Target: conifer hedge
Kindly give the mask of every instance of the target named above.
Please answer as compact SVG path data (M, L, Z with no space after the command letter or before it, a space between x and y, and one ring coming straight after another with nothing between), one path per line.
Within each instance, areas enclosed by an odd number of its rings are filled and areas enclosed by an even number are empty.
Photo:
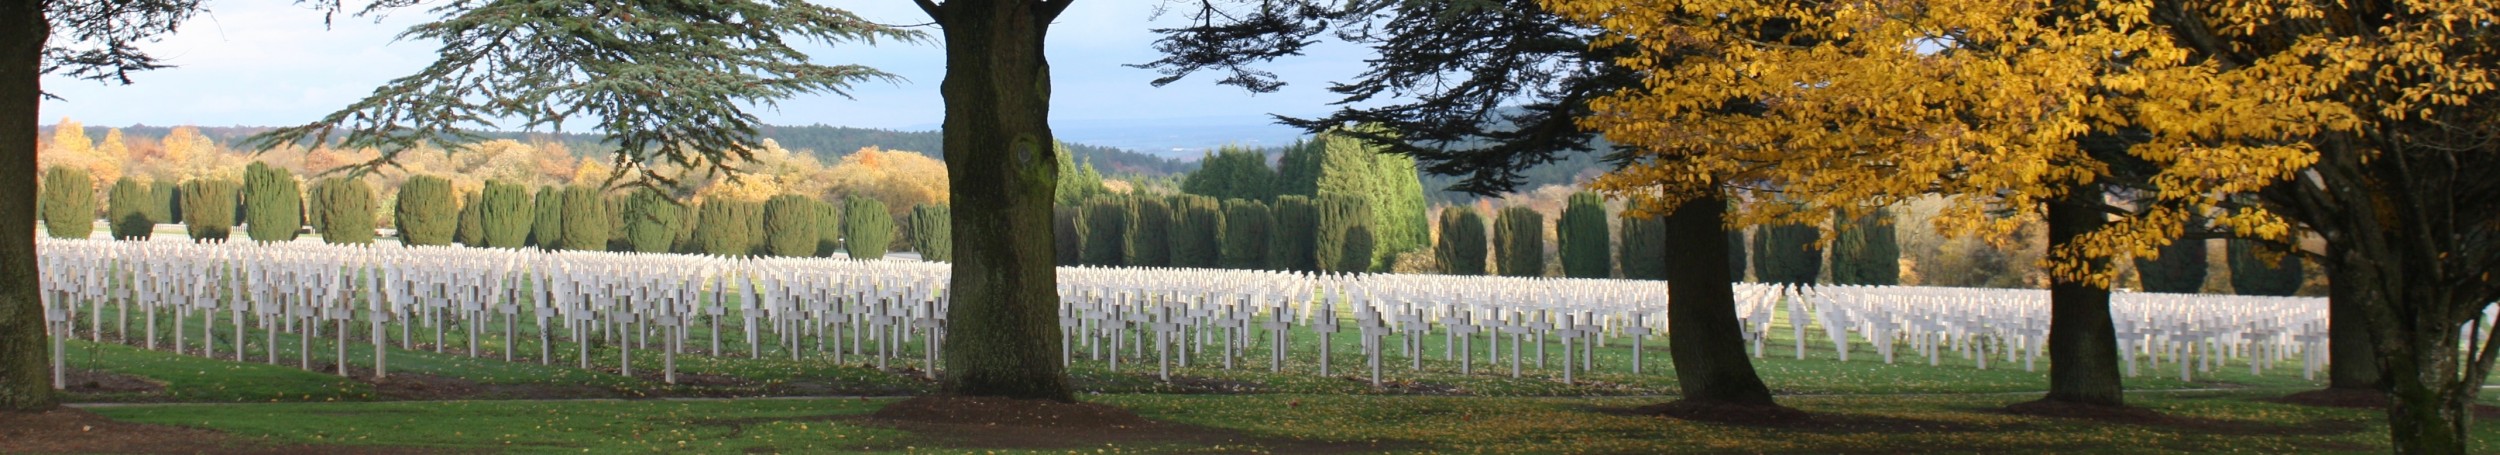
M1081 259L1084 264L1098 266L1117 266L1126 265L1128 245L1127 237L1130 214L1126 199L1118 196L1104 196L1089 200L1082 212L1086 225Z
M181 202L187 233L195 241L222 241L228 238L234 222L240 183L227 181L194 179L182 183Z
M2303 278L2302 261L2297 255L2283 254L2274 254L2258 251L2266 247L2253 240L2233 239L2227 242L2228 264L2231 270L2231 280L2235 294L2258 296L2291 296L2296 294L2301 287ZM2269 262L2269 255L2278 260Z
M1562 264L1564 276L1578 278L1608 278L1612 276L1612 264L1610 238L1603 197L1591 192L1579 192L1570 196L1566 207L1558 218L1556 228L1559 258Z
M402 244L412 246L450 244L457 226L459 207L449 181L441 178L428 175L413 176L402 185L394 211L394 218Z
M559 247L566 250L585 251L605 251L608 245L611 218L599 189L585 186L567 186L562 192L563 207L562 226Z
M67 166L54 166L46 171L39 201L47 233L51 238L84 239L92 235L96 215L96 202L94 198L94 184L86 170Z
M1624 279L1653 280L1665 280L1667 245L1665 219L1661 216L1647 217L1624 217L1621 222L1622 229L1618 259L1620 269Z
M1286 195L1278 197L1277 204L1272 208L1273 220L1269 245L1270 269L1289 271L1319 271L1316 242L1318 210L1308 197L1296 195Z
M1816 227L1802 224L1767 225L1759 229L1754 238L1754 255L1757 262L1756 272L1760 281L1766 283L1815 284L1820 274L1822 252L1815 243L1820 233Z
M1053 227L1055 264L1061 266L1072 266L1084 264L1083 259L1087 227L1081 206L1060 205L1053 208Z
M1127 206L1130 211L1125 238L1127 245L1123 264L1133 267L1165 267L1171 265L1171 230L1173 222L1173 210L1166 200L1151 196L1138 196L1132 198Z
M562 245L563 219L565 208L562 188L555 186L541 186L534 195L533 220L531 228L530 245L549 250L557 249Z
M921 204L915 206L910 213L908 225L912 231L910 238L914 250L926 261L946 262L951 260L952 245L951 238L951 207L945 204Z
M520 248L526 246L535 222L534 212L535 208L528 189L520 184L500 182L489 180L480 193L477 213L482 230L484 245L495 248Z
M822 214L812 199L803 196L784 194L769 199L764 205L762 231L764 252L769 255L788 257L811 257L815 255L822 225L820 218Z
M1175 215L1171 233L1171 249L1172 265L1178 267L1203 268L1218 267L1226 220L1215 198L1193 195L1186 195L1173 198Z
M1443 210L1439 218L1440 232L1434 247L1435 258L1444 273L1455 275L1484 275L1487 271L1487 232L1484 218L1472 208L1465 206L1453 206Z
M1545 222L1541 214L1527 207L1512 206L1502 209L1496 217L1493 226L1493 244L1498 275L1507 276L1533 277L1543 276L1546 266L1543 231Z
M2203 239L2179 239L2160 249L2160 257L2149 260L2139 258L2135 262L2143 291L2162 293L2197 293L2201 291L2209 273L2207 241Z
M314 186L313 198L319 202L315 205L320 209L313 218L321 220L318 232L326 244L370 244L375 238L374 202L371 187L361 180L332 177Z
M1378 240L1374 235L1374 218L1370 201L1363 197L1348 195L1330 195L1321 197L1317 203L1314 240L1314 257L1317 264L1329 271L1346 272L1362 272L1371 270L1372 258L1371 254ZM1356 245L1351 240L1358 235L1363 236L1362 244ZM1347 256L1359 247L1362 256L1358 257Z
M1219 249L1218 267L1234 269L1259 269L1269 266L1267 257L1273 220L1268 205L1257 200L1231 199L1223 201L1223 229Z
M665 194L649 188L631 190L623 206L625 214L621 219L626 231L626 246L629 251L647 253L666 253L672 251L682 223L685 209Z
M253 240L265 242L293 241L304 224L302 199L300 190L290 171L257 161L247 166L245 173L244 199L247 233Z
M116 240L147 240L151 235L157 221L149 216L147 206L153 201L145 185L128 176L124 176L116 181L108 193L108 202L107 219L112 238Z
M854 196L846 198L843 210L844 214L843 229L846 253L853 259L881 259L890 247L894 233L894 222L885 203L872 198Z

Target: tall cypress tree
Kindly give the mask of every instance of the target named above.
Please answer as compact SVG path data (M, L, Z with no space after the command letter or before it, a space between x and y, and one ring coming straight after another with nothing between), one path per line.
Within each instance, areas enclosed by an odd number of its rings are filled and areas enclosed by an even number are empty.
M1279 197L1273 210L1269 254L1272 269L1288 271L1318 271L1320 266L1316 253L1318 210L1308 197L1297 195L1285 195Z
M479 196L478 218L481 225L484 245L495 248L520 248L526 245L535 223L534 205L528 189L522 185L489 180L485 185Z
M1760 281L1767 283L1815 284L1820 274L1822 252L1815 244L1820 232L1815 227L1801 224L1782 224L1762 227L1755 235L1754 244L1755 255L1758 262L1756 271Z
M1731 281L1742 282L1746 280L1749 263L1746 245L1745 232L1741 229L1727 229L1725 242L1728 253L1728 265Z
M418 175L410 178L402 184L394 211L394 219L402 244L411 246L440 245L450 244L457 225L459 208L449 180L427 175Z
M1527 207L1512 206L1502 209L1494 221L1493 230L1493 245L1499 274L1503 276L1536 277L1545 274L1546 264L1543 235L1544 223L1542 215Z
M647 253L664 253L672 251L685 209L658 190L647 188L630 190L624 206L624 215L620 219L625 225L626 241L629 251Z
M1666 280L1666 264L1667 244L1665 220L1663 216L1633 217L1627 212L1621 223L1622 229L1618 259L1623 277L1627 279L1646 280Z
M182 183L181 199L184 222L189 235L195 242L214 241L224 241L229 237L234 220L240 184L229 181L194 179Z
M322 220L319 232L324 242L332 244L370 244L375 236L374 202L371 187L362 180L333 177L324 180L317 185L313 197L321 202L315 205L321 210L314 218Z
M1059 266L1072 266L1084 264L1085 241L1088 226L1085 220L1082 205L1058 205L1053 209L1053 227L1055 264Z
M1096 266L1119 266L1126 265L1128 245L1127 236L1131 212L1124 197L1106 196L1096 198L1087 202L1082 212L1086 225L1081 258L1084 264Z
M2160 257L2148 260L2139 258L2135 262L2144 292L2191 294L2201 292L2209 272L2207 241L2203 239L2179 239L2159 249Z
M909 225L913 232L911 240L914 249L925 261L951 262L952 245L951 232L951 213L947 204L921 204L915 206L910 213Z
M725 256L743 256L755 253L760 233L749 229L760 219L760 208L753 202L721 198L713 198L702 202L694 234L697 250L705 254Z
M894 233L894 223L886 205L881 201L871 198L852 196L845 200L843 229L845 240L845 251L852 259L881 259L890 247Z
M244 195L247 233L253 240L265 242L281 242L294 240L304 224L300 189L289 171L256 161L246 167Z
M562 188L555 186L541 186L534 195L533 220L531 228L530 245L549 250L558 249L562 244L564 205Z
M131 177L125 176L117 180L109 192L107 221L112 237L116 240L147 240L151 235L157 221L149 216L147 206L153 201L146 187Z
M182 221L182 213L180 209L179 188L178 182L167 180L152 180L149 185L149 189L153 202L148 209L149 217L159 223L178 223Z
M480 194L474 193L460 197L462 202L456 220L454 235L454 241L459 244L475 248L483 248L487 247L481 214L482 204Z
M819 216L818 243L816 257L829 257L841 249L842 230L841 232L842 215L840 207L835 203L822 200L814 200ZM690 239L690 230L686 231Z
M1268 166L1266 155L1256 150L1227 145L1207 153L1201 161L1200 168L1183 179L1180 189L1187 194L1207 196L1221 200L1235 199L1266 200L1275 197L1277 173Z
M1225 221L1223 214L1214 198L1195 195L1183 195L1173 199L1174 221L1171 232L1171 249L1172 265L1177 267L1212 268L1218 265Z
M1879 210L1875 213L1848 220L1837 234L1832 251L1832 281L1836 284L1863 285L1898 285L1900 253L1892 218L1888 210Z
M599 189L585 186L567 186L562 193L563 207L562 232L559 245L561 249L579 251L605 251L608 245L611 218Z
M819 208L812 204L813 200L800 195L784 194L768 199L763 209L763 227L764 251L772 256L795 257L811 257L815 255L822 225Z
M1435 245L1435 257L1444 273L1455 275L1484 275L1487 271L1487 229L1484 218L1470 207L1461 205L1445 208L1440 215L1440 237Z
M2227 242L2228 264L2231 270L2231 280L2235 294L2258 296L2294 296L2302 285L2303 273L2301 259L2296 255L2259 251L2266 248L2256 241L2233 239ZM2270 263L2267 256L2275 256Z
M1565 276L1577 278L1607 278L1612 276L1611 248L1603 197L1591 192L1579 192L1570 196L1566 207L1557 220L1556 230L1559 254Z
M1371 270L1372 258L1370 254L1377 244L1377 238L1372 232L1374 218L1369 200L1354 195L1329 195L1320 197L1317 206L1313 247L1315 263L1329 271L1348 272L1364 272ZM1363 257L1347 257L1355 248L1360 247ZM1351 245L1349 240L1358 235L1362 237L1360 245Z
M46 171L40 199L43 218L47 233L52 238L83 239L92 236L95 215L94 185L86 170L67 166L55 166Z
M1219 267L1234 269L1261 269L1269 266L1267 255L1270 249L1268 243L1271 238L1273 219L1267 204L1257 200L1231 199L1221 202L1224 209L1223 231L1218 262Z
M1131 210L1128 226L1126 255L1123 261L1125 265L1136 267L1165 267L1171 265L1171 249L1172 207L1162 198L1144 195L1133 196L1127 207Z

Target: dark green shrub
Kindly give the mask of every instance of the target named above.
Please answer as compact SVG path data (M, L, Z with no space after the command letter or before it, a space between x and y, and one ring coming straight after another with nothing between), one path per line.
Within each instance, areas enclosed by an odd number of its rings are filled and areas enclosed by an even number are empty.
M1161 267L1170 266L1171 227L1173 223L1173 210L1164 199L1150 196L1132 197L1129 205L1130 215L1128 226L1129 230L1124 238L1128 242L1124 264L1133 267Z
M1603 197L1591 192L1581 192L1571 195L1567 205L1558 218L1556 229L1558 249L1564 276L1576 278L1608 278L1612 276L1612 264L1609 232Z
M796 257L811 257L816 254L822 223L818 217L822 214L812 199L802 196L785 194L776 196L768 200L763 209L763 235L765 252L773 256Z
M1665 219L1661 216L1648 217L1626 217L1621 220L1622 229L1618 259L1623 277L1627 279L1650 280L1666 280L1666 246Z
M2152 260L2137 259L2135 263L2144 292L2172 293L2200 293L2209 273L2207 241L2203 239L2179 239L2160 249L2160 257Z
M486 182L479 196L478 218L482 228L483 240L486 246L497 248L520 248L526 245L535 223L533 202L528 189L519 184L490 181Z
M1083 264L1098 266L1121 266L1126 264L1128 246L1127 235L1131 212L1124 197L1106 196L1089 200L1082 212L1086 222L1082 259Z
M1879 211L1873 214L1858 217L1844 224L1834 241L1831 266L1833 283L1851 285L1898 285L1900 251L1892 218L1888 211Z
M1486 226L1484 218L1472 208L1464 206L1453 206L1443 210L1440 219L1440 236L1435 246L1435 257L1445 273L1456 275L1484 275L1487 271L1487 249Z
M840 241L842 236L840 207L835 203L811 199L819 215L819 225L816 257L829 257L842 249Z
M1336 271L1353 272L1368 272L1371 268L1373 255L1377 242L1369 227L1364 225L1350 226L1345 232L1342 243L1343 249L1338 258L1340 262L1336 267Z
M568 186L562 190L563 205L562 228L559 245L561 249L580 251L604 251L608 246L611 218L599 189L585 186Z
M148 240L151 236L157 221L149 216L147 206L152 202L152 198L145 186L132 178L126 176L117 180L109 192L107 218L111 236L116 240Z
M322 220L318 231L327 244L370 244L375 238L374 202L371 187L361 180L332 177L314 186L313 199L317 201L319 210L313 218Z
M885 203L872 198L854 196L845 199L843 229L845 241L845 251L852 259L881 259L890 247L894 233L894 222Z
M1260 151L1227 145L1208 153L1200 162L1200 168L1183 179L1181 190L1187 194L1205 196L1221 200L1242 199L1265 201L1276 196L1275 182L1277 173L1267 164L1267 156Z
M83 239L91 237L96 217L96 202L94 196L94 184L86 170L67 166L55 166L46 171L40 199L41 211L48 235L54 238Z
M410 177L402 186L394 210L394 218L401 241L405 246L449 245L456 229L460 209L449 180L427 175Z
M148 209L149 217L159 223L179 223L182 219L182 213L180 209L179 186L178 182L167 180L154 180L149 185L149 189L153 202Z
M1223 230L1218 265L1224 268L1237 269L1261 269L1269 266L1267 256L1273 220L1267 204L1256 200L1232 199L1223 201Z
M1054 206L1053 215L1055 264L1061 266L1072 266L1084 264L1083 259L1087 229L1081 206Z
M1820 234L1819 230L1813 226L1798 224L1767 225L1757 231L1754 241L1754 248L1759 281L1767 283L1806 284L1815 284L1820 274L1822 253L1816 242Z
M289 171L259 162L255 162L246 167L244 195L247 234L256 241L271 242L293 241L304 225L302 200L299 187Z
M1272 269L1290 271L1319 271L1317 252L1318 211L1309 198L1297 195L1279 196L1273 212L1268 258Z
M531 228L530 245L549 250L558 249L562 244L564 207L563 190L555 186L541 186L534 196L533 219Z
M760 242L758 229L752 229L760 224L761 206L753 202L719 198L714 198L702 202L694 236L698 251L704 254L724 256L743 256L755 253Z
M1371 237L1375 220L1369 200L1352 195L1330 195L1319 198L1316 210L1317 219L1313 245L1315 262L1329 271L1346 272L1365 272L1371 269L1372 258L1370 254L1378 239ZM1365 256L1358 258L1343 256L1353 250L1348 243L1349 238L1359 229L1367 237L1364 241L1373 243L1362 247Z
M186 230L194 241L223 241L229 237L234 220L240 184L235 182L193 179L182 183L181 200Z
M1740 229L1728 229L1727 234L1727 243L1730 272L1731 281L1744 282L1746 278L1749 264L1744 231Z
M458 212L454 237L456 243L466 246L478 248L486 248L484 229L480 213L482 206L479 195L474 194L462 197L461 208Z
M912 231L911 240L914 251L918 252L923 260L943 262L951 261L952 244L951 239L951 208L945 204L922 204L914 207L909 216L909 226Z
M1499 274L1505 276L1535 277L1544 275L1546 265L1543 236L1544 222L1541 214L1529 208L1513 206L1502 209L1496 217L1493 226L1493 247Z
M647 253L666 253L672 251L685 209L666 194L650 188L630 189L624 205L621 221L625 226L627 251Z
M1224 215L1215 199L1196 195L1185 195L1173 199L1174 218L1170 234L1172 265L1176 267L1211 268L1218 266L1225 222Z
M2302 260L2296 255L2279 253L2268 248L2255 241L2239 239L2233 239L2227 242L2227 253L2234 292L2239 295L2266 296L2293 296L2299 291L2303 280Z

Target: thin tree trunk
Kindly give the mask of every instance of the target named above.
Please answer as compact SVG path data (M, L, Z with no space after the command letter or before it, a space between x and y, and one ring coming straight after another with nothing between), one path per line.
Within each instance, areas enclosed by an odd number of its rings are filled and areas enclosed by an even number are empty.
M43 411L57 406L51 380L50 362L38 285L34 243L36 152L41 53L50 29L40 0L0 1L0 411Z
M946 105L943 134L953 212L950 226L958 243L949 290L949 326L943 345L943 389L949 394L1072 401L1073 395L1061 362L1051 216L1057 170L1048 118L1050 81L1043 43L1049 22L1069 0L951 0L940 5L924 0L918 2L943 28L949 68L941 89Z
M1673 364L1685 400L1764 405L1774 404L1772 396L1750 363L1737 318L1728 262L1728 244L1718 241L1727 235L1722 218L1728 204L1722 197L1714 195L1689 201L1677 207L1667 221L1667 238L1712 240L1688 243L1685 248L1667 257L1669 288L1669 337Z
M2051 290L2051 319L2047 351L2051 362L2048 401L2121 407L2124 402L2108 288L2052 276ZM2086 186L2071 192L2062 200L2050 202L2047 212L2050 248L2060 248L2073 242L2076 237L2099 229L2107 223L2107 216L2101 209L2103 195L2097 186ZM2106 263L2095 263L2094 269L2107 267Z

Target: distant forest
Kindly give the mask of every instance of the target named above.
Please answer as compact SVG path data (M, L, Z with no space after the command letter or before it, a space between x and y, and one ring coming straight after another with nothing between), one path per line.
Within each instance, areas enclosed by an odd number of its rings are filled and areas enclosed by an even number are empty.
M766 126L759 131L764 138L773 140L785 149L809 153L828 163L865 147L915 152L942 159L942 136L936 131L902 131L817 125L802 126ZM1069 147L1080 160L1090 160L1102 173L1113 176L1161 177L1189 172L1196 168L1196 163L1162 158L1121 149L1083 144L1069 143ZM611 147L600 143L596 135L577 133L556 134L540 133L498 132L483 135L490 138L556 142L564 145L576 155L587 156L607 152ZM250 135L273 129L269 127L236 126L232 127L196 127L201 134L222 145L230 145ZM166 135L172 127L139 125L121 128L127 140L155 140ZM86 127L89 137L102 138L111 127L90 125ZM42 134L50 134L48 125Z

